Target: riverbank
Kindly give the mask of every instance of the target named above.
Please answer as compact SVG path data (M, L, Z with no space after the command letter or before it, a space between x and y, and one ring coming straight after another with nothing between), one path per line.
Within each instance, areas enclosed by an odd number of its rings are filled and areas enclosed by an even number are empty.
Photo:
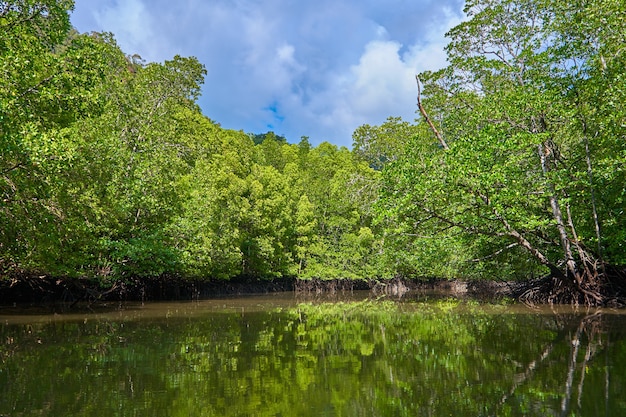
M6 279L0 279L0 307L18 304L75 306L79 303L89 305L106 302L188 300L208 299L217 297L290 292L309 294L331 294L355 291L370 291L374 295L401 297L410 292L430 292L446 297L470 298L485 301L495 301L505 298L516 300L528 304L583 304L578 302L565 302L559 298L560 293L572 291L562 280L548 276L532 280L514 281L486 280L469 280L430 278L412 279L404 278L360 280L340 279L324 280L320 279L302 280L291 278L264 280L247 277L240 277L229 280L210 279L206 280L191 280L178 277L139 278L116 281L104 288L100 281L71 278L58 278L45 276L21 275ZM626 284L624 271L618 271L612 280L607 280L602 289L604 307L626 307Z
M411 291L430 291L456 297L470 297L482 299L518 298L528 286L530 282L472 281L435 279L410 279L396 278L389 280L353 280L345 279L323 280L298 280L294 278L285 278L270 280L259 280L248 278L242 278L231 280L188 280L176 277L138 279L114 282L110 288L103 288L95 281L83 279L67 279L44 276L24 276L0 281L0 307L18 303L39 304L62 304L93 303L112 301L152 301L205 299L214 297L283 292L293 292L313 294L322 294L358 291L370 291L374 294L400 297Z

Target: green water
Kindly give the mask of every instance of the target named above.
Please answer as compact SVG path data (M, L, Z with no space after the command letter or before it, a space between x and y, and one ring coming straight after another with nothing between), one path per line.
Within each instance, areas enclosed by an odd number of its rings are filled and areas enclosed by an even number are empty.
M112 306L108 311L74 314L19 315L20 309L0 308L0 416L456 416L626 416L626 315L619 311L591 311L532 309L517 305L501 306L449 300L413 300L303 301L287 295L179 303Z

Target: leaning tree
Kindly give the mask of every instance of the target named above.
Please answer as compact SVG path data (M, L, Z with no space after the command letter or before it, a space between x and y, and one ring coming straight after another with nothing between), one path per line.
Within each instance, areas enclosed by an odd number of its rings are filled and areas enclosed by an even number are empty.
M387 169L385 194L381 206L387 216L405 224L414 236L452 237L473 247L466 252L467 262L483 262L506 253L535 260L550 272L550 277L525 295L533 300L545 295L544 301L601 304L615 298L617 288L624 280L616 266L626 261L624 241L625 151L626 120L624 111L617 103L625 101L625 63L626 19L618 1L608 0L566 2L559 0L471 0L464 7L468 18L449 32L448 67L434 73L422 73L418 78L418 108L423 118L423 131L410 142L406 156Z

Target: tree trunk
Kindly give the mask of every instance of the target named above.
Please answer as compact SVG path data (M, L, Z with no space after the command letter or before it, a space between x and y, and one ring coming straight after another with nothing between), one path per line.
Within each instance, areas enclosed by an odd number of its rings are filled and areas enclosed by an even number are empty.
M421 99L421 92L420 81L419 76L416 75L417 88L418 88L417 100L418 108L421 114L424 118L427 123L437 139L444 150L449 150L449 147L446 142L442 135L432 122L423 106Z
M566 229L559 203L556 197L556 192L554 186L547 177L549 172L548 163L548 158L552 153L549 147L545 142L538 146L538 151L541 163L541 167L549 189L549 199L554 219L556 222L559 238L562 248L566 266L566 275L575 281L579 286L582 282L582 278L578 272L577 265L572 253L571 242Z
M585 152L587 167L587 171L589 183L589 188L592 206L592 214L593 214L595 230L597 242L597 255L600 260L602 260L601 238L601 234L599 218L597 210L596 200L594 187L593 182L593 172L589 147L589 141L586 133L584 137L585 145Z

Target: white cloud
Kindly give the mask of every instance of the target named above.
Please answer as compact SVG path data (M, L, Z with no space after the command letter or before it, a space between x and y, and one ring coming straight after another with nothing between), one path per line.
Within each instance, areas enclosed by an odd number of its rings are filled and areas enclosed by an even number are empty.
M346 69L346 71L338 75L327 90L319 94L312 107L312 113L316 114L319 120L326 130L344 138L350 137L353 130L360 125L365 123L374 124L380 123L390 115L411 114L414 100L413 87L410 80L414 77L414 69L405 63L399 53L401 47L399 43L391 41L372 41L366 47L358 63Z
M447 43L444 34L449 28L459 23L461 19L455 14L450 12L445 14L446 24L439 26L431 26L431 31L423 33L423 38L416 43L405 48L399 42L375 40L366 45L358 63L352 66L337 76L329 88L320 95L313 112L327 131L343 139L350 136L357 127L363 124L381 124L388 116L399 116L409 121L416 119L416 92L415 75L426 70L435 70L446 66L446 56L444 48ZM319 101L333 104L330 108ZM348 145L347 140L340 143Z
M277 48L276 52L278 60L283 63L289 66L297 67L298 65L295 60L294 55L295 49L293 45L284 44Z
M113 3L93 12L95 20L100 27L115 34L117 40L126 53L132 54L142 50L142 57L147 60L152 61L157 61L161 58L158 53L154 53L155 45L155 33L153 26L152 18L145 6L140 0L126 0Z
M382 110L396 108L407 102L403 99L411 89L410 79L416 71L403 61L399 54L401 45L396 42L390 41L383 42L375 41L367 45L365 52L361 58L359 64L350 69L355 78L350 93L353 108L360 114L378 114Z
M196 56L207 67L208 73L199 103L206 115L228 128L257 132L273 129L293 142L303 135L309 136L314 144L326 140L349 147L352 133L362 123L380 124L389 116L401 116L409 121L415 118L415 73L445 66L443 34L459 21L462 0L369 0L320 0L313 2L282 0L189 0L174 2L162 0L77 0L72 22L82 31L109 31L114 33L122 49L129 54L137 53L149 61L162 61L176 54Z

